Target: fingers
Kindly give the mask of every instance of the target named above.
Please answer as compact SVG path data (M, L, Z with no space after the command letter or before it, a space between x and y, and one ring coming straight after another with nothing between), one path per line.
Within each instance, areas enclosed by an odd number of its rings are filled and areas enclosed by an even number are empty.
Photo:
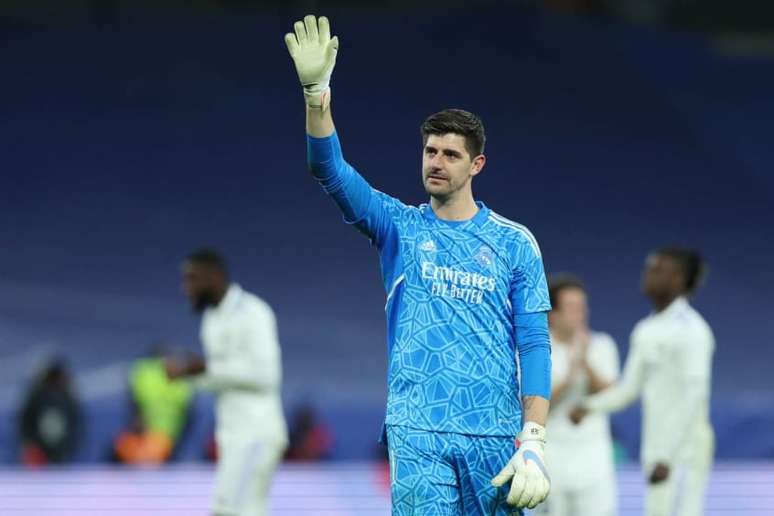
M314 15L308 15L304 17L304 24L307 35L308 40L310 43L314 43L318 41L318 33L317 20Z
M338 37L336 36L331 39L326 48L326 61L329 63L335 63L337 53L339 44Z
M513 471L510 465L506 465L491 481L492 486L496 487L500 487L504 485L509 479L513 477Z
M318 19L319 33L319 41L324 44L325 44L331 39L330 34L330 26L329 21L326 16L322 16Z
M541 503L547 497L550 485L545 478L535 478L533 486L532 495L529 500L525 501L525 506L530 509L532 509Z
M308 38L307 39L307 34L304 22L302 21L298 21L294 23L294 31L299 44L302 45L306 43Z
M287 33L285 36L285 42L291 57L294 57L298 51L298 42L295 35L292 33Z
M526 485L526 480L523 475L514 475L512 480L511 485L508 496L506 500L509 504L521 507L519 504L524 494L525 489Z

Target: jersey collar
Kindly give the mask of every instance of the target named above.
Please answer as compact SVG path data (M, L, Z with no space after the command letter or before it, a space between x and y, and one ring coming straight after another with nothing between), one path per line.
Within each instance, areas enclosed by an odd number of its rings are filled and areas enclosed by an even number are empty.
M475 201L479 209L477 213L470 219L459 221L449 221L438 218L429 203L421 205L421 208L425 218L431 221L436 221L454 227L463 225L467 223L471 222L477 226L482 226L487 219L490 211L482 201Z

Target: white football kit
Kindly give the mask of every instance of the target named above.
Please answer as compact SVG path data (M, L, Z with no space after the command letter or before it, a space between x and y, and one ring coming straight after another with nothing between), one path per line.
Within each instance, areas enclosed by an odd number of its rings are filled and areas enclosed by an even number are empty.
M572 423L568 415L589 393L589 377L583 370L576 374L559 399L553 399L546 426L548 441L546 445L546 458L548 469L551 473L551 491L546 501L536 509L536 513L551 516L568 516L581 515L612 516L616 514L617 500L612 441L608 416L602 413L590 414L578 425ZM587 362L596 374L610 383L618 377L620 364L616 345L608 334L593 332L586 352ZM552 337L552 385L559 385L569 377L573 349Z
M281 360L275 316L269 305L259 298L232 284L220 304L205 310L202 321L201 332L207 371L196 379L197 385L214 391L216 396L216 440L218 447L218 461L212 512L218 516L262 516L267 514L268 493L273 473L283 454L288 442L287 431L280 398Z
M622 409L642 394L643 418L641 460L645 475L649 476L655 464L663 463L671 467L667 481L647 487L646 512L647 516L701 516L707 479L711 468L714 449L714 436L709 419L711 365L714 348L714 337L708 324L684 297L680 297L664 310L646 317L635 326L631 338L631 346L621 381L614 386L587 399L584 405L592 411L608 412ZM682 480L684 484L678 505L678 483Z

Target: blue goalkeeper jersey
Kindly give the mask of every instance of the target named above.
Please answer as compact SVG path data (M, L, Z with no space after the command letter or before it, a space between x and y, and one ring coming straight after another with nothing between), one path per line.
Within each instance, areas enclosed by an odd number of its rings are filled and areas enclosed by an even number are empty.
M525 371L521 384L529 379L532 387L524 386L524 393L550 397L550 360L547 336L540 346L523 349L517 345L518 318L548 312L550 305L540 250L534 236L524 227L497 214L478 201L479 212L469 221L453 222L438 219L429 204L412 207L372 188L343 158L336 134L324 139L308 137L309 163L313 174L341 208L346 222L357 226L379 250L382 275L387 296L386 307L389 367L386 423L425 430L476 435L514 436L522 429L518 357ZM529 372L524 364L531 361Z

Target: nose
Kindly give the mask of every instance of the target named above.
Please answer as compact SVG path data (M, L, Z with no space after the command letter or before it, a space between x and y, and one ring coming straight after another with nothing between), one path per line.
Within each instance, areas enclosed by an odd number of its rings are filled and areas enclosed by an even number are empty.
M434 169L441 169L442 167L442 158L441 153L437 153L431 158L430 162L430 166Z

